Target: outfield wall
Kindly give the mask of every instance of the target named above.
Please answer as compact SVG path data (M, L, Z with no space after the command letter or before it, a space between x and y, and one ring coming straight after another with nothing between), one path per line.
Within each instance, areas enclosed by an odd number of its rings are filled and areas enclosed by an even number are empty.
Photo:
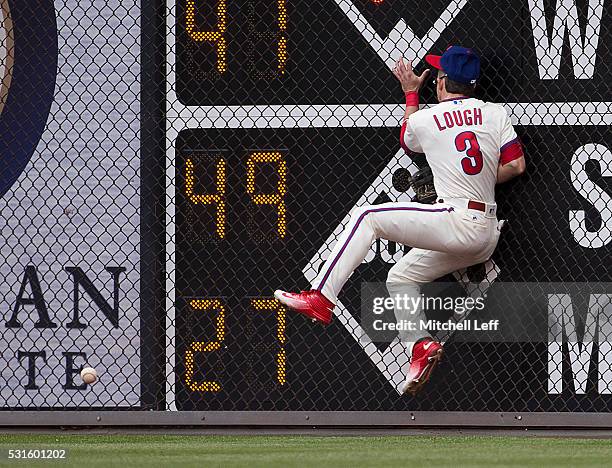
M3 313L1 395L5 409L123 409L183 412L187 421L208 413L221 422L225 412L259 412L261 418L299 420L303 411L324 419L368 422L367 410L389 419L430 415L434 422L464 412L498 420L505 414L607 413L612 406L612 289L608 265L612 227L611 52L611 5L603 0L522 0L501 5L483 1L451 0L426 6L361 0L179 1L40 2L29 7L13 0L2 0L2 108L0 116L0 215L2 222L0 308ZM498 103L507 110L525 147L528 174L498 188L498 216L509 224L491 261L441 278L446 296L486 298L484 311L469 311L469 320L500 320L504 335L439 331L447 356L424 393L417 398L399 395L408 360L403 346L394 335L373 339L363 316L363 284L384 283L388 270L410 248L379 239L346 285L331 327L321 328L283 309L271 296L275 288L306 289L329 254L355 206L410 200L414 194L404 180L426 163L424 155L403 153L398 141L403 95L390 70L401 55L422 71L426 53L441 53L450 43L475 47L484 62L477 97ZM77 372L86 364L97 369L100 380L84 386ZM435 105L434 87L429 83L421 94L422 106ZM457 321L453 314L435 309L432 318Z

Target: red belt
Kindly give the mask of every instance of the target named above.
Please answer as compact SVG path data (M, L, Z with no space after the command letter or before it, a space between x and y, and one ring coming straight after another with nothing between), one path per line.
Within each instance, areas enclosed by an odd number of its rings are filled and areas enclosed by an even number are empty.
M467 208L477 210L482 212L486 212L486 204L481 202L470 200L468 202ZM444 199L440 199L439 198L438 203L444 203Z
M486 211L486 204L481 202L470 200L469 199L468 206L467 204L468 209L472 209L484 212Z

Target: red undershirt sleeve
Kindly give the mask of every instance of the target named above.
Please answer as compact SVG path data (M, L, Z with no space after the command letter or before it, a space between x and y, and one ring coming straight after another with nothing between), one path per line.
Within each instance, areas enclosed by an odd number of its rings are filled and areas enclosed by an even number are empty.
M505 111L501 125L500 140L500 163L504 165L521 157L524 156L523 147L521 142L517 135L510 118L511 117Z
M502 165L505 165L512 161L524 156L522 144L518 137L503 145L500 149L500 160Z

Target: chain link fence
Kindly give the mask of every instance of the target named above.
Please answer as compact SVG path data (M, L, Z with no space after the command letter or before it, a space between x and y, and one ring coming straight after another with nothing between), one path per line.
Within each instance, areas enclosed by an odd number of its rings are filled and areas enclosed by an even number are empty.
M38 1L28 5L12 0L2 0L1 190L0 303L5 320L1 339L4 408L122 408L159 410L458 411L608 412L612 406L612 351L604 327L610 293L608 260L612 238L610 48L611 6L603 0L525 0L494 4L486 1L442 0L429 3L357 0L296 0ZM451 43L474 47L483 59L477 98L505 106L526 149L527 175L497 188L498 216L510 224L491 260L440 279L455 296L487 294L487 301L502 301L502 283L537 283L525 293L525 307L507 315L527 329L537 328L545 339L516 342L462 339L461 332L437 336L445 342L445 359L424 392L415 399L398 393L409 363L403 343L369 341L361 316L361 287L366 282L384 282L389 268L411 248L378 239L340 295L334 323L324 329L281 307L271 296L275 288L308 289L355 207L413 198L405 177L427 164L425 155L406 155L398 144L404 97L390 69L401 55L422 72L426 53L442 53ZM534 315L553 307L541 298L572 289L574 283L588 284L573 302L561 297L561 322L537 321ZM78 375L83 366L95 367L100 380L85 386ZM435 87L429 83L421 93L422 106L436 105ZM599 309L588 302L594 294L604 302Z
M0 133L2 178L0 214L2 227L0 300L3 313L2 354L2 398L4 407L134 406L140 404L140 181L140 50L140 7L134 2L108 2L50 1L20 2L2 0L2 42L3 104ZM102 371L100 386L86 389L77 373L84 362Z

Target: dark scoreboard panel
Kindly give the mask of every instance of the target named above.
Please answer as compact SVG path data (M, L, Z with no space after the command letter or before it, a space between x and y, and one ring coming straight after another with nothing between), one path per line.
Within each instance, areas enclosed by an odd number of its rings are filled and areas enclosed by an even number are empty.
M176 401L179 409L256 410L361 410L365 409L494 410L525 410L529 399L509 398L514 389L499 387L499 378L522 388L539 385L534 394L548 410L562 409L568 401L561 396L551 397L546 394L546 343L502 345L451 342L446 346L448 358L426 393L417 400L399 396L338 320L326 329L280 307L271 297L277 287L296 289L309 287L302 271L358 199L396 153L397 128L293 129L194 129L181 132L177 141L176 314ZM609 134L603 127L573 127L569 142L566 127L517 127L530 157L530 172L525 178L499 188L500 217L510 219L510 226L493 258L501 270L499 281L594 281L608 276L609 247L598 249L578 249L568 225L569 210L586 210L588 230L597 230L601 222L599 215L572 187L571 154L584 144L612 145ZM359 322L361 282L384 281L390 266L379 253L373 260L360 266L339 297ZM595 164L585 167L590 178L605 189L611 188ZM379 186L379 202L388 201L389 187ZM524 355L532 365L526 372L515 355ZM481 362L478 375L467 363ZM600 399L596 404L605 409L609 399ZM444 398L449 388L458 398ZM392 171L408 167L407 159ZM527 325L532 317L520 317ZM551 233L555 242L541 233Z
M319 2L276 0L222 0L208 2L186 0L179 3L177 10L177 95L184 105L227 105L353 102L363 100L379 100L376 90L381 88L392 89L394 82L382 62L354 28L332 0ZM372 81L360 75L359 70L371 70ZM341 74L352 74L353 78L340 76L339 69L348 65Z
M214 106L396 103L402 102L402 93L384 60L388 57L377 42L365 39L364 27L349 19L334 0L179 0L176 9L176 62L178 99L187 106ZM483 58L481 97L497 102L572 101L610 100L610 90L600 83L611 75L612 49L601 45L610 42L610 8L604 9L592 79L576 79L571 52L576 46L564 45L559 58L559 73L556 79L540 79L529 10L519 2L500 2L468 1L459 12L451 7L460 3L437 0L424 4L413 0L402 2L393 1L347 0L384 42L399 21L405 21L417 37L424 39L429 33L434 40L430 53L441 53L450 43L474 47ZM437 33L430 30L447 7L455 14L455 19ZM552 24L555 12L553 2L544 1L546 17ZM579 16L583 26L586 22L586 2L580 2ZM434 102L433 88L429 87L423 94L426 102ZM423 69L421 62L414 65Z
M182 409L254 409L289 408L297 393L304 392L314 384L310 377L314 361L327 368L326 357L316 348L328 339L320 335L321 329L283 309L272 297L274 289L282 286L308 288L302 270L321 245L322 241L339 223L375 174L362 168L366 148L375 148L382 154L393 155L396 151L396 129L296 129L263 129L187 130L180 133L177 143L177 243L176 247L177 347L177 405ZM359 353L359 347L336 325L336 330L350 352ZM388 158L377 158L368 164L374 171L381 171ZM338 344L329 342L330 354ZM308 354L302 360L300 352Z

